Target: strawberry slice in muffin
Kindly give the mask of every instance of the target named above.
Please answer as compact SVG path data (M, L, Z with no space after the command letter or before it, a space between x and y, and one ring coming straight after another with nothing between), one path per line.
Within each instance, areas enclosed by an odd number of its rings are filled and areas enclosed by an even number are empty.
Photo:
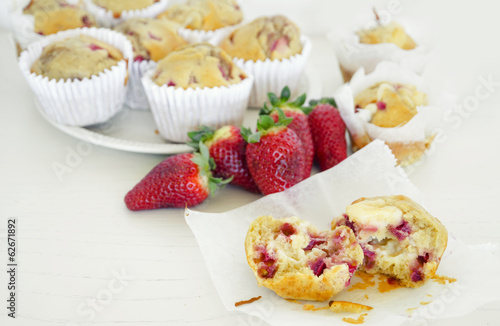
M353 230L364 253L364 261L361 269L369 273L382 273L399 281L401 285L408 287L420 287L435 274L447 244L448 234L444 226L419 205L407 197L400 195L396 196L385 196L369 198L360 198L346 208L346 213L332 221L332 229L341 226L348 226Z
M245 241L245 246L248 263L252 269L259 285L269 288L282 297L292 299L324 301L330 298L349 285L351 277L363 260L363 252L350 228L343 226L330 230L321 231L309 223L301 220L297 217L291 217L280 219L275 219L270 216L261 216L251 223Z

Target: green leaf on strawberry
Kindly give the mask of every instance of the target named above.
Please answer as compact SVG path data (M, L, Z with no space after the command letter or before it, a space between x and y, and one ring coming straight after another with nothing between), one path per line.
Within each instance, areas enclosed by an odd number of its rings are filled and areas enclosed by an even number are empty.
M213 138L215 131L215 129L211 127L207 126L201 126L195 131L188 132L188 135L192 142L188 142L187 145L192 147L196 150L199 150L199 144L200 142L204 142Z

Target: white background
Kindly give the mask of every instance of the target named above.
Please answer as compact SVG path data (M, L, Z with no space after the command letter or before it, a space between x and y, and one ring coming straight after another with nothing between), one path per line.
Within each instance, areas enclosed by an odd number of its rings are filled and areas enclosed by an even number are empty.
M5 32L0 35L0 263L6 260L5 245L7 217L18 217L19 265L18 319L14 322L5 317L6 311L0 304L0 324L17 325L180 325L236 325L242 316L227 313L221 304L207 274L194 238L182 218L182 210L163 210L135 213L127 211L123 203L124 194L164 157L160 155L134 154L83 144L53 128L36 111L31 92L16 66L15 51ZM445 137L425 159L408 171L411 179L424 193L428 210L443 221L450 232L466 243L500 242L500 216L498 208L500 193L499 151L500 87L496 87L475 105L474 98L481 78L500 82L499 6L491 1L481 0L472 2L442 1L401 1L399 5L403 15L427 21L435 29L436 53L432 65L439 68L448 81L447 85L459 95L462 109L452 114L446 123ZM283 13L298 23L305 34L312 36L314 46L309 66L320 74L323 95L330 95L342 83L334 54L324 35L328 31L348 25L359 11L373 5L374 1L269 1L243 1L243 9L248 19L263 14ZM234 208L260 198L230 186L196 209L215 212ZM499 325L500 305L497 301L467 316L428 324L433 325ZM114 271L133 276L105 305L90 309L87 302L109 288ZM88 150L79 163L59 181L52 168L54 162L66 163L69 151ZM6 27L8 0L0 0L0 26ZM0 273L0 302L6 298L6 273ZM391 1L376 1L379 10L392 6ZM465 263L482 266L471 256Z

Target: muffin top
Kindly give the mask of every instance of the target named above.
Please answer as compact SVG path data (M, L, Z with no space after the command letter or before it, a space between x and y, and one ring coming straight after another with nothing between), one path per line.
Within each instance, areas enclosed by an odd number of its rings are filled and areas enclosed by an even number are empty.
M177 30L179 25L173 22L166 20L162 20L150 18L132 18L116 26L115 30L124 34L131 41L134 52L134 61L151 60L158 61L164 57L178 46L186 44L186 41L178 35Z
M159 1L160 0L92 0L96 5L106 9L113 12L115 18L120 18L122 11L138 10L146 8Z
M89 78L102 72L106 69L109 69L123 59L122 53L114 47L108 44L87 35L80 35L49 44L43 50L39 58L33 64L31 68L31 72L52 79L60 80L63 79L78 79Z
M237 24L241 22L243 18L242 11L234 0L187 0L187 2L173 5L157 17L160 18L166 18L176 22L189 29L209 31Z
M376 27L371 29L361 30L357 32L359 39L360 43L371 44L388 43L392 43L404 50L410 50L415 48L416 44L412 38L407 34L403 26L394 21L386 25L379 25Z
M182 47L170 53L164 58L158 62L158 65L152 79L157 85L161 86L165 85L184 88L209 87L227 86L233 84L238 83L247 77L245 73L233 63L232 58L219 48L207 43L198 43Z
M386 82L380 82L361 92L355 98L356 112L362 111L372 117L370 122L380 127L390 128L404 125L416 115L418 106L427 105L428 100L426 94L418 90L415 86L407 84L392 83Z
M233 57L241 58L255 61L270 58L271 60L288 58L294 55L302 52L302 44L300 40L300 30L297 25L282 15L277 15L270 17L260 17L249 23L236 29L222 41L220 47Z
M63 0L32 0L28 6L24 8L23 13L35 16L34 17L34 31L41 35L48 35L56 33L60 31L77 28L86 27L91 27L96 26L95 19L86 11L76 6L70 5Z

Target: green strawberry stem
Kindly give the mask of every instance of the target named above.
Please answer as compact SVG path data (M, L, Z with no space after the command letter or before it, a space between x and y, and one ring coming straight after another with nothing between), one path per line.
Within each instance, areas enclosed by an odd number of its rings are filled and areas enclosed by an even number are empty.
M208 177L208 184L211 196L213 196L215 192L218 188L222 188L233 180L233 176L227 179L217 178L213 177L212 172L216 166L214 159L210 156L209 151L206 145L200 140L197 146L199 151L194 153L191 160L199 166L199 175Z
M200 127L195 131L188 132L188 135L191 140L191 142L187 142L187 145L192 147L196 150L198 151L199 149L199 143L201 142L205 142L213 138L215 131L215 129L211 127L205 125Z
M253 133L247 128L241 128L241 134L244 139L247 143L256 143L260 141L260 137L266 133L273 128L284 127L288 126L294 119L291 117L286 117L282 109L276 108L278 112L278 121L276 122L268 115L260 115L257 121L257 132Z
M288 86L285 86L282 90L279 98L276 94L271 92L267 93L270 105L270 106L266 103L264 103L263 108L260 110L259 115L268 115L277 108L283 108L285 107L299 109L303 111L307 114L310 112L310 109L306 107L303 107L307 97L305 93L301 95L294 100L293 101L289 101L291 94L291 92Z

